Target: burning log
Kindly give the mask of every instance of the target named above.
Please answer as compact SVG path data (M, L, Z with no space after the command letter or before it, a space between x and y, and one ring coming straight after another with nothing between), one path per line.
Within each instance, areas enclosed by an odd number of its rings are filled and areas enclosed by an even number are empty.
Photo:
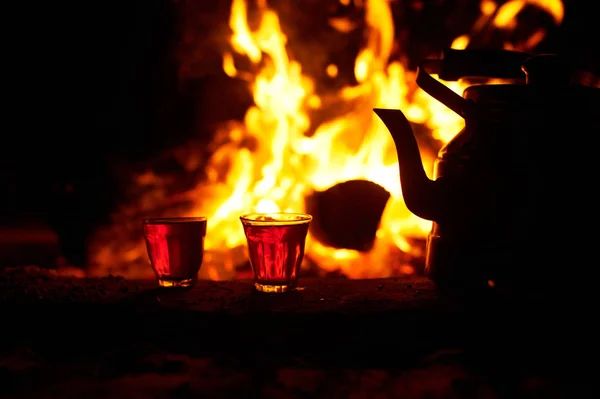
M336 248L352 249L365 252L372 248L383 211L390 197L390 193L376 183L364 180L350 180L333 186L325 191L316 191L305 199L307 211L314 217L310 231L322 244Z

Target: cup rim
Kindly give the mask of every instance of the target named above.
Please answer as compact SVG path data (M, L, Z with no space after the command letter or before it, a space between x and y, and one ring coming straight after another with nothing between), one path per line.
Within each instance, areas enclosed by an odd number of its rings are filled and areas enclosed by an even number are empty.
M307 224L313 219L312 215L304 213L288 212L269 212L267 213L250 213L240 216L240 220L244 225L263 226L275 226L290 225ZM257 220L258 217L270 217L270 220Z
M164 224L187 223L204 223L207 221L207 217L146 217L141 219L144 225L153 224Z

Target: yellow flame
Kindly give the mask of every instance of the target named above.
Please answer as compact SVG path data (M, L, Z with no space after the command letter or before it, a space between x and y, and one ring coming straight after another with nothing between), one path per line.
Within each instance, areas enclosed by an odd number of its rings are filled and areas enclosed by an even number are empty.
M328 76L333 78L337 76L338 74L338 67L334 64L329 64L326 69L326 72Z
M354 70L356 84L322 96L315 91L315 80L305 74L300 63L288 56L287 40L277 15L264 0L258 1L257 29L249 28L246 0L233 0L229 22L232 33L230 40L232 51L223 54L223 70L228 76L246 79L255 103L247 110L243 121L224 124L216 133L215 140L221 143L212 154L206 170L207 178L184 195L195 204L184 214L208 216L207 253L199 276L216 280L235 277L235 266L245 261L245 239L238 216L252 212L306 211L304 198L313 192L325 190L338 183L354 179L367 179L385 188L391 195L383 214L373 249L366 253L345 249L336 249L325 246L309 235L305 254L324 270L340 270L350 278L386 277L398 273L413 273L406 256L423 257L422 248L414 245L414 238L423 239L430 229L430 223L415 216L405 207L399 183L399 170L394 145L387 130L371 111L375 107L402 109L411 122L426 126L440 146L453 138L465 124L460 117L416 86L414 73L401 62L389 60L394 44L394 25L389 0L353 1L356 7L365 7L365 42L355 59ZM99 267L92 273L101 274L111 273L113 264L132 262L146 257L143 241L135 241L132 245L117 247L115 227L95 248L92 259ZM509 1L500 7L492 0L482 0L481 5L482 20L492 18L496 26L506 28L526 4L533 4L549 12L559 24L562 19L563 7L561 1ZM136 184L145 187L161 186L165 182L149 171L138 177ZM139 207L151 210L151 204L165 202L166 193L160 192L154 196L142 197ZM234 62L244 56L255 66L252 71L242 71ZM466 48L470 39L467 34L452 41L452 48ZM430 171L435 154L422 149L424 166ZM315 110L330 116L316 126L310 118ZM448 87L460 94L466 85L459 82L445 82ZM325 68L328 76L336 77L339 72L337 65L331 64ZM330 22L342 30L356 28L348 22ZM130 277L152 272L146 266L142 272L129 271ZM542 32L531 37L529 45L539 42ZM198 159L191 159L190 168L199 163Z
M553 18L556 25L560 25L564 17L564 6L561 0L509 0L500 7L494 20L494 24L499 27L513 29L516 23L515 16L528 4L536 6L548 12Z
M480 10L482 15L485 16L489 16L494 13L497 7L497 4L492 0L482 0L480 4Z
M411 247L404 236L423 237L431 224L414 216L405 207L399 185L399 175L393 144L385 127L376 121L371 111L375 106L405 109L411 119L427 124L438 137L446 139L460 131L462 120L419 90L408 89L413 76L400 62L387 63L393 45L394 29L389 2L385 0L373 0L366 3L367 40L355 61L355 77L358 85L342 89L338 97L355 104L350 111L318 126L311 138L305 135L310 125L309 110L322 105L322 100L315 94L313 80L302 74L301 65L287 57L286 40L276 14L268 8L264 8L257 31L251 31L246 22L245 5L235 4L232 8L232 45L237 52L247 56L252 61L262 60L265 66L250 84L256 104L248 110L244 122L246 134L260 142L259 147L253 155L241 150L230 155L232 164L227 175L230 191L209 218L209 230L213 232L206 240L207 250L243 244L244 238L237 218L239 214L254 211L305 211L303 198L313 190L324 190L337 183L353 179L367 179L384 187L393 195L384 213L375 248L366 255L353 250L327 248L309 236L306 252L323 268L329 270L340 268L350 277L381 276L392 272L383 260L390 245L410 254ZM228 75L238 70L227 59L224 66ZM191 213L206 214L206 207L201 206ZM334 76L338 70L330 66L327 73ZM429 170L432 157L430 153L426 162Z
M234 34L234 35L231 39L232 47L239 53L247 54L250 59L255 63L259 62L261 58L261 51L251 39L251 37L247 23L247 8L245 0L233 0L232 4L229 24Z
M465 49L469 43L470 39L468 35L462 35L453 40L451 47L453 49Z

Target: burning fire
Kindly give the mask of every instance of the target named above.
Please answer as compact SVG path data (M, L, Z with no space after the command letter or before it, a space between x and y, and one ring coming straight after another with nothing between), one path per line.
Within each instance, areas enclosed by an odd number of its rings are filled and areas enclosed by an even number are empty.
M258 28L250 29L246 0L233 0L229 21L231 50L223 55L223 69L228 76L247 80L255 103L247 110L244 120L225 124L215 135L221 144L211 156L204 180L181 196L193 202L193 206L181 208L174 205L163 216L208 216L206 254L200 277L218 280L236 277L235 266L246 261L245 239L239 219L240 215L253 212L305 211L305 197L315 190L322 191L338 183L354 179L364 179L378 184L392 194L382 217L374 248L367 253L326 247L309 235L305 256L326 271L340 271L350 278L373 278L413 272L411 265L405 263L411 256L420 258L422 246L413 246L414 238L425 238L431 225L409 212L404 203L399 183L399 172L394 147L388 132L371 111L374 107L402 109L411 122L425 126L440 145L449 141L463 127L463 120L414 85L414 73L401 62L390 59L394 43L394 24L389 0L355 1L355 5L365 10L366 40L354 63L355 84L332 93L318 94L318 81L304 74L302 64L290 57L287 47L287 39L277 14L264 0L257 0ZM137 177L136 186L155 187L130 208L124 208L109 229L99 231L91 245L91 275L117 273L132 277L145 277L151 274L137 214L168 204L159 178L150 171ZM493 0L481 0L481 17L473 27L473 35L483 29L514 29L516 15L528 5L537 7L551 15L556 25L563 19L563 6L560 0L510 0L500 5ZM530 50L543 39L545 31L538 29L523 43L505 43L507 49ZM316 126L311 117L315 111L326 111L330 118ZM331 24L340 31L352 30L349 21L337 19ZM470 36L459 36L452 44L452 48L466 48ZM235 61L245 57L253 67L251 71L239 68ZM423 153L426 169L430 170L435 153ZM448 86L459 94L466 87L462 83L448 82ZM338 75L338 65L330 64L325 72L331 77ZM190 169L197 160L189 158ZM344 5L352 0L339 0Z

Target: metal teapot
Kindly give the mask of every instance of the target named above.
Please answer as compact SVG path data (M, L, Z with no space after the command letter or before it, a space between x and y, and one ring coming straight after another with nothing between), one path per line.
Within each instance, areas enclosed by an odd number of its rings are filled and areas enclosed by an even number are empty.
M577 83L577 70L557 55L535 55L501 50L446 50L441 59L426 60L419 65L416 81L421 88L465 119L465 127L441 149L434 164L434 181L428 178L423 166L418 146L408 121L400 110L373 109L392 134L397 151L403 196L408 209L420 217L434 222L427 240L426 273L442 290L459 295L480 294L494 292L517 298L544 298L563 291L565 276L589 263L590 251L598 245L596 232L590 229L596 225L600 203L595 193L600 177L600 169L595 142L600 135L600 89ZM466 77L480 77L513 79L511 84L486 84L469 86L460 97L429 74L437 74L441 80L453 81Z

